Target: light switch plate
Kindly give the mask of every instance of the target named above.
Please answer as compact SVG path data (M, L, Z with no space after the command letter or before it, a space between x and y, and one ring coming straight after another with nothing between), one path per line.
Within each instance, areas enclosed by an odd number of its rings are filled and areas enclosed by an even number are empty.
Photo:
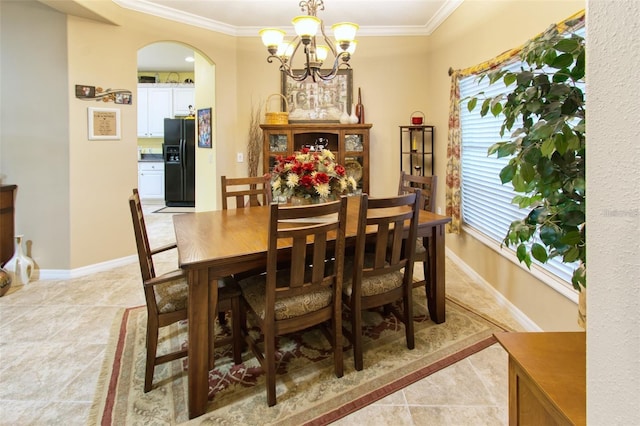
M237 155L237 161L238 163L242 163L244 160L244 156L242 152L238 152Z

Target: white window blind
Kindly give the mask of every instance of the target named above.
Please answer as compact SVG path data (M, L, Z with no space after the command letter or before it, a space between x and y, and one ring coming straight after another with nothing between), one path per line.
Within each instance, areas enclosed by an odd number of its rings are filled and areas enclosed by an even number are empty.
M466 100L460 105L461 111L460 117L462 141L461 154L461 173L462 217L463 223L498 243L502 243L512 221L526 217L529 211L510 202L516 194L511 183L502 184L499 175L502 168L507 165L510 157L497 158L496 155L487 156L488 148L496 142L509 140L509 131L505 131L505 138L500 138L500 129L505 116L494 117L490 112L482 118L480 114L480 101L474 110L469 113ZM460 79L460 93L461 99L476 95L483 90L488 97L511 91L500 82L490 85L488 77L478 82L476 76L471 76ZM570 285L573 271L578 265L562 263L561 258L555 257L542 265L532 259L537 264L563 281ZM518 61L504 67L514 71L519 70L522 62ZM519 126L515 123L513 129Z

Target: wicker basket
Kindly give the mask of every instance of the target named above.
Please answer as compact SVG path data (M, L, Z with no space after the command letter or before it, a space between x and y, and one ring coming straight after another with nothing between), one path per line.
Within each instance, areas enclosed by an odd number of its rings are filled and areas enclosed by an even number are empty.
M272 94L267 98L265 110L265 124L288 124L288 103L285 97L281 94ZM284 112L269 112L270 99L275 96L280 96L284 100L285 108Z

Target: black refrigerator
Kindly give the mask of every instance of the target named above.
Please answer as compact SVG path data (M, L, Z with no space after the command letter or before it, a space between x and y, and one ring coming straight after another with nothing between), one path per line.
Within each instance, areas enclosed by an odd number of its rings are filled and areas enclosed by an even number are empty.
M163 154L165 166L165 206L178 206L191 207L195 206L195 119L172 119L166 118L164 122L164 133Z

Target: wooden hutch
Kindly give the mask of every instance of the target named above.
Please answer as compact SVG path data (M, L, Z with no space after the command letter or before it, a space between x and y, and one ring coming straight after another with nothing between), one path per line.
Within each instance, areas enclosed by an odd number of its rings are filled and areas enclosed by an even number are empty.
M348 174L354 177L358 183L358 187L362 192L369 193L369 132L372 124L306 123L298 123L294 124L265 124L259 125L263 131L263 170L268 173L274 166L277 156L287 156L306 147L321 145L335 153L337 163L344 165Z

